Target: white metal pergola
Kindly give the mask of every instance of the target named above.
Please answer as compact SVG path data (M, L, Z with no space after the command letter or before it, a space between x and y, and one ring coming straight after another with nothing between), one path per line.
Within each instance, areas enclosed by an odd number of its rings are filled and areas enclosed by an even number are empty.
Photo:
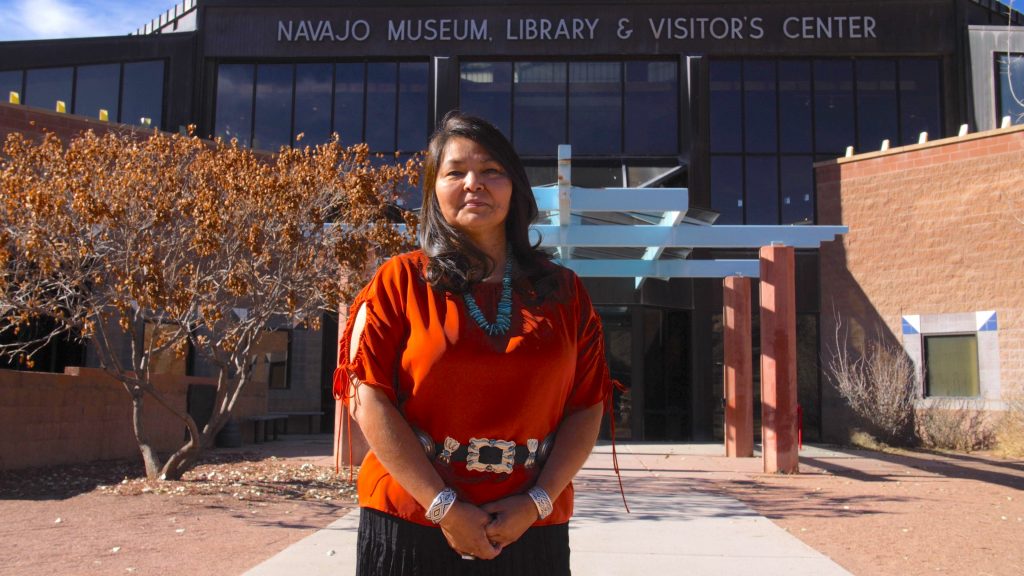
M571 146L562 144L558 149L558 185L533 188L542 219L531 228L540 234L542 246L555 249L560 263L584 277L634 277L638 285L645 278L724 278L729 276L760 277L760 262L756 256L749 259L688 259L690 250L697 248L747 249L756 250L763 246L782 245L798 248L815 248L847 231L845 226L788 225L714 225L705 218L689 217L689 190L684 188L585 188L571 185ZM642 224L623 224L599 222L594 214L635 215Z

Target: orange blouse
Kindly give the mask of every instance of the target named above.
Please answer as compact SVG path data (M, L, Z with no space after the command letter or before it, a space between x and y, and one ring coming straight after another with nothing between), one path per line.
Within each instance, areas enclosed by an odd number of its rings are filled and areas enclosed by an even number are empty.
M506 336L488 336L468 315L462 296L431 288L424 279L427 258L420 250L389 259L354 300L341 344L342 354L335 380L335 395L348 403L350 394L348 372L365 384L381 389L396 405L410 424L429 435L440 449L448 436L465 446L471 438L510 440L523 447L531 439L539 441L555 432L566 415L609 400L612 383L606 363L600 321L579 278L567 269L553 265L547 297L537 298L539 289L520 277L514 281L512 327ZM511 473L469 471L463 461L434 459L434 466L461 499L479 505L530 489L540 469L515 465ZM358 480L359 504L428 526L422 506L394 480L371 451L363 461ZM501 283L480 283L472 291L484 316L493 321L501 291ZM537 525L567 523L573 508L573 489L571 483L555 501L553 513ZM349 362L349 344L357 311L366 303L366 321L353 362Z

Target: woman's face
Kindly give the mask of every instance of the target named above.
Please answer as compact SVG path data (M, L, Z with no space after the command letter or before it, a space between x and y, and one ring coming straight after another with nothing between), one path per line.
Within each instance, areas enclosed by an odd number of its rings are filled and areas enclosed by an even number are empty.
M504 223L508 213L513 187L512 183L504 167L490 156L484 147L470 139L462 137L452 137L447 143L443 152L435 184L435 193L443 216L449 224L466 234L477 243L499 240L504 240Z

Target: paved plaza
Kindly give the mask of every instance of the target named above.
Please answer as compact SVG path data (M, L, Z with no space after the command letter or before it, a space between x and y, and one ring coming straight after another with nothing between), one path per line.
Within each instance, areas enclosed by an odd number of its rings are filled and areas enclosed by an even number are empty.
M663 574L757 576L838 576L850 573L734 498L695 489L683 473L684 459L670 456L720 454L724 448L717 444L632 444L619 447L618 457L631 513L626 513L614 474L610 446L598 446L576 479L576 512L570 526L573 573L584 575L646 575ZM354 574L357 512L352 512L245 573L249 576L281 576L299 573L308 576L346 576ZM805 447L801 456L810 455L818 449ZM750 466L758 466L760 461L748 460Z

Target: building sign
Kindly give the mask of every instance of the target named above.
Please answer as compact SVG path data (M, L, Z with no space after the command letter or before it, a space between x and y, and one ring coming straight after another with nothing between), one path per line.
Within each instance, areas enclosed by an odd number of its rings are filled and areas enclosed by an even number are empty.
M691 4L665 5L521 6L411 7L378 8L304 7L252 8L212 6L206 9L203 27L207 53L214 56L471 55L589 54L768 53L826 53L952 51L952 39L942 36L950 27L936 25L935 14L942 1L916 2L894 0L889 2L809 3Z
M386 19L386 42L408 42L493 41L495 32L503 35L503 40L541 42L564 40L596 41L601 39L597 34L608 35L611 31L607 25L600 27L602 18L567 17L558 19L540 18L507 18L493 27L488 19ZM630 18L622 17L614 22L614 36L620 40L632 40L636 32L647 34L654 40L722 40L765 39L764 17L705 17L649 18L637 28ZM780 33L789 39L877 39L877 20L871 16L854 15L821 17L809 16L790 16L783 20ZM277 23L277 42L368 42L374 34L372 24L364 19L337 21L280 19Z

